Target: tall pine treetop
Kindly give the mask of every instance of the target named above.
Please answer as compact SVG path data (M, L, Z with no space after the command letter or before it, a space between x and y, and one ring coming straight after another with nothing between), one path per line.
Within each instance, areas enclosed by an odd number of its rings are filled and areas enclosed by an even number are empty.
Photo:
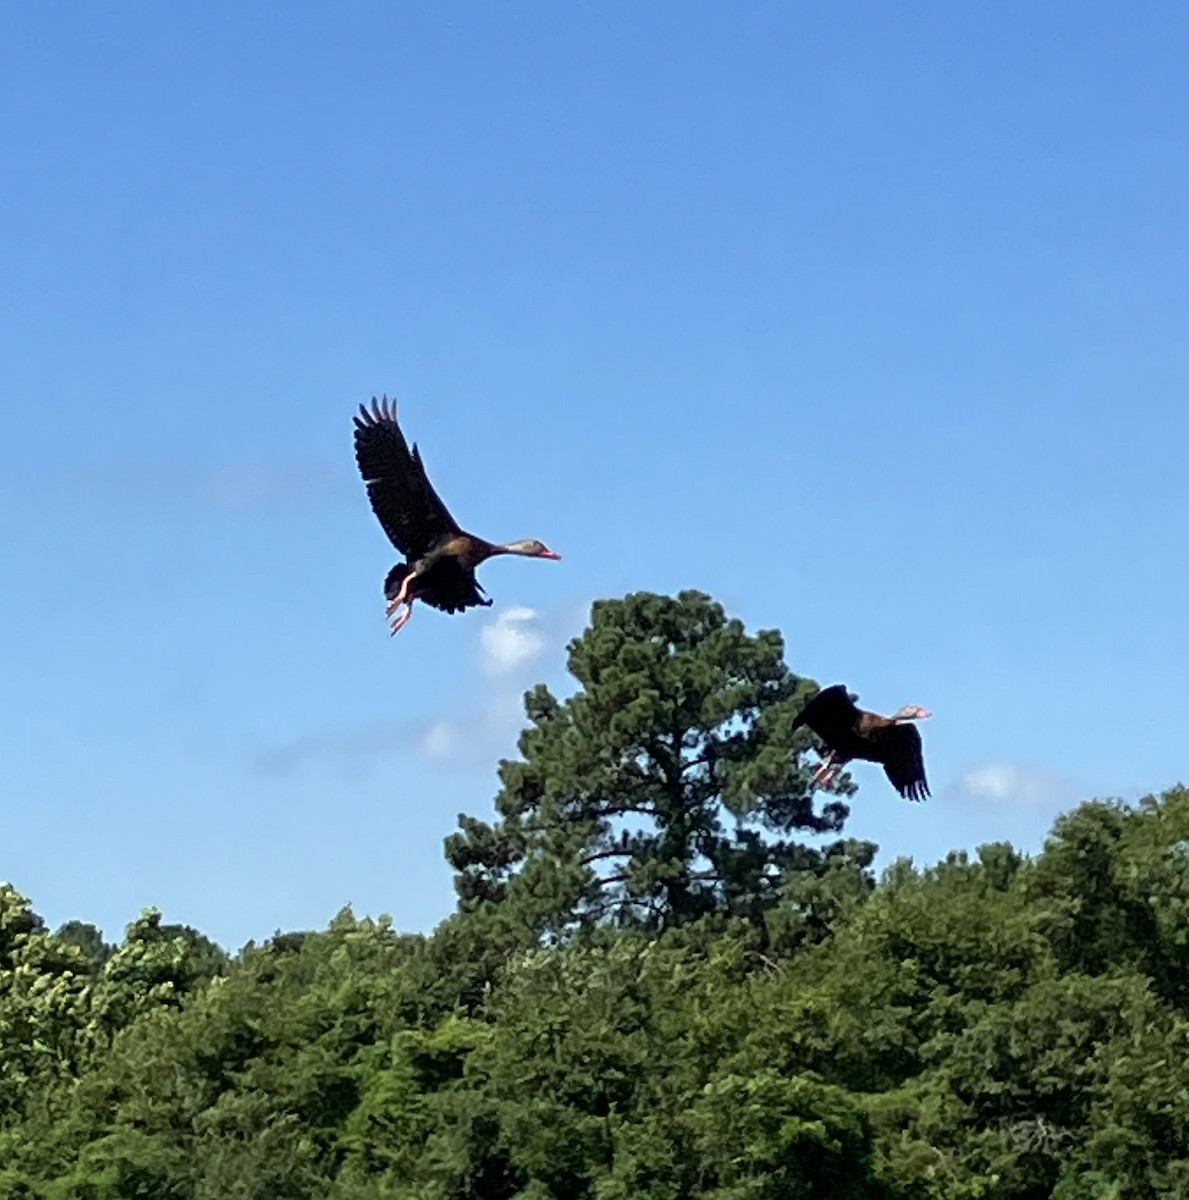
M519 738L520 759L502 762L495 825L464 817L446 846L464 908L510 903L529 927L553 932L606 919L653 928L671 927L710 913L758 916L778 901L788 872L820 871L829 854L792 841L794 831L840 832L848 808L835 798L816 811L801 757L811 738L791 725L813 684L794 675L783 660L783 639L774 629L751 634L700 591L686 591L672 597L643 592L593 604L590 627L569 645L568 668L580 687L563 701L540 685L525 696L529 726ZM873 848L851 848L867 863Z

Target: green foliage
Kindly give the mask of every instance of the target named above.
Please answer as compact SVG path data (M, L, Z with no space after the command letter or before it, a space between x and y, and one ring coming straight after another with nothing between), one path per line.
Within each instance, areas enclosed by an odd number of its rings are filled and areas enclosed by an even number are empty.
M591 627L569 646L569 670L580 690L562 702L541 685L525 698L529 726L520 739L521 759L501 763L496 825L464 817L447 846L464 910L506 904L522 944L602 922L656 931L717 914L758 921L778 904L789 876L819 874L847 855L862 871L874 851L866 844L841 843L825 852L796 843L795 831L838 832L848 809L836 799L816 813L800 756L811 736L791 726L810 689L783 662L783 640L775 630L751 635L705 595L690 590L672 598L643 593L593 605ZM818 928L811 919L799 932L803 936Z
M1146 972L1170 1001L1184 1008L1189 999L1189 789L1177 786L1158 800L1147 796L1133 812L1118 802L1092 802L1058 820L1034 875L1031 895L1051 913L1050 936L1058 950L1062 968L1095 973L1127 962Z
M91 1017L91 1031L101 1047L113 1032L127 1025L138 1015L161 1005L179 1006L185 996L226 969L226 955L203 935L188 927L163 925L160 912L148 908L127 928L124 942L105 960L94 994Z
M55 936L59 941L73 946L80 950L94 967L101 968L112 956L116 951L116 947L104 942L102 932L93 925L76 920L64 923L56 932Z
M89 977L93 966L77 948L52 937L25 897L7 884L0 886L0 1129L23 1111L48 1086L71 1075L78 1059L80 1036L89 1012Z
M1157 1200L1189 1194L1189 792L1181 786L1133 805L1097 800L1061 817L1035 860L997 843L922 870L898 861L873 886L868 843L839 840L810 850L792 840L797 831L839 832L843 806L813 812L789 721L804 687L785 667L777 634L748 635L702 595L604 602L569 658L580 691L564 701L533 691L519 761L503 764L496 824L465 820L448 847L459 876L460 910L423 938L342 910L325 930L278 935L231 958L199 933L146 910L114 948L81 921L51 933L23 895L0 884L0 1200L1008 1200Z
M803 1076L782 1074L769 1068L746 1075L727 1075L708 1085L692 1114L705 1167L717 1183L704 1194L714 1200L863 1200L869 1194L871 1135L859 1102L846 1090Z
M203 938L146 913L104 963L77 938L52 935L18 892L0 889L0 1000L5 1098L0 1136L0 1199L76 1200L118 1197L374 1200L638 1200L757 1200L780 1197L904 1200L1064 1200L1110 1196L1151 1200L1184 1193L1189 1179L1189 1021L1182 988L1186 792L1179 788L1134 806L1094 803L1064 817L1035 861L997 844L922 871L897 862L870 894L853 854L826 855L822 871L789 874L762 920L716 912L658 931L637 925L602 925L553 947L528 937L503 903L462 911L424 939L342 911L324 932L280 936L229 961Z

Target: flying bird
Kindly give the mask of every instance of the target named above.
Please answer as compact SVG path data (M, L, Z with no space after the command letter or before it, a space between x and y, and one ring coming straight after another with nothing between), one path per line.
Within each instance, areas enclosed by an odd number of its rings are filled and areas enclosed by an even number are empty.
M373 397L370 409L362 405L354 421L355 457L373 510L388 537L405 560L392 568L385 579L386 613L394 635L409 621L416 600L448 613L492 604L475 578L475 567L493 555L510 554L556 560L561 557L535 538L503 544L492 544L461 529L430 483L416 444L411 450L398 424L395 401L389 402L386 396L378 401Z
M891 718L860 709L855 705L859 697L838 683L819 691L806 705L793 723L794 730L805 724L824 742L828 752L812 781L811 787L827 787L847 762L857 759L881 764L889 780L903 798L919 801L930 795L925 773L920 733L910 722L931 717L930 712L916 705L903 706Z

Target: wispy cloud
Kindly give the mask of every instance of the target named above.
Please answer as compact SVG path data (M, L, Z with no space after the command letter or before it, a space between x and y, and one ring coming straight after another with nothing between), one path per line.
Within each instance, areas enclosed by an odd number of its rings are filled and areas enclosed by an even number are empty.
M565 642L581 630L589 614L589 602L542 611L519 605L496 611L479 630L477 667L482 678L467 694L478 701L461 711L435 714L414 723L378 724L307 734L256 753L255 767L264 774L284 774L316 764L331 763L353 776L396 754L415 754L441 769L490 770L498 760L515 754L517 737L526 723L522 694L542 677L556 674Z
M1052 808L1074 803L1079 797L1079 790L1075 782L1046 768L1002 761L977 764L964 771L954 788L958 798L1004 806L1019 806L1039 808Z
M224 506L249 506L303 502L330 494L339 480L339 473L328 468L311 466L220 468L209 472L196 474L191 483L193 494L211 503Z
M457 716L440 717L428 724L417 739L415 747L423 756L441 765L490 768L502 757L514 754L518 734L525 724L522 693L518 691L505 691L489 697L484 706Z
M518 606L505 609L483 627L480 638L483 671L490 676L506 675L537 659L546 648L546 639L542 628L541 614L530 607Z
M428 757L440 759L449 757L458 740L457 731L449 720L439 719L433 722L420 738L420 751Z
M542 611L520 605L496 611L481 628L479 639L479 669L492 682L479 686L480 705L460 713L440 715L423 726L414 746L422 756L443 767L489 768L501 758L515 754L517 739L526 722L523 701L524 692L542 677L558 670L564 644L582 628L589 614L589 603Z
M92 468L80 473L79 485L92 496L135 502L171 500L226 508L280 506L318 502L344 488L344 473L327 465L311 464L242 465L204 468L164 468L154 465L133 463Z
M490 770L500 758L514 754L518 735L525 722L522 693L518 690L495 693L482 705L455 715L439 716L420 721L388 724L378 723L310 733L256 750L252 757L255 770L264 776L283 776L312 767L330 767L352 779L365 775L377 766L399 754L413 754L443 768Z
M303 735L256 750L253 756L255 769L263 775L284 775L313 763L331 762L355 775L371 763L398 751L417 750L421 731L407 726L376 723L350 728L331 729Z

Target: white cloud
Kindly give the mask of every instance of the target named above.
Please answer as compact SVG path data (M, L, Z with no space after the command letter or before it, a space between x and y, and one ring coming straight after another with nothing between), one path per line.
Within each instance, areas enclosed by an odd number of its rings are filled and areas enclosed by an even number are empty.
M442 719L434 722L425 732L420 740L420 749L427 757L435 759L445 759L449 757L458 737L455 723Z
M542 631L540 614L534 609L522 606L515 606L504 610L492 621L484 626L481 633L482 665L485 673L492 676L507 674L537 658L545 648L546 640Z
M1074 802L1077 798L1077 787L1072 781L1045 768L1006 762L992 762L975 765L964 772L956 785L958 793L965 798L1002 805L1013 805L1031 807L1053 807Z
M585 624L590 603L543 612L524 606L507 607L480 629L480 668L491 682L478 681L472 693L475 706L455 713L428 714L422 719L392 724L377 722L307 733L283 743L260 748L254 755L256 768L265 774L285 774L317 764L331 764L351 774L359 773L400 754L414 753L440 768L490 771L501 757L515 756L517 739L525 724L523 692L539 679L548 677L560 665L540 660L551 657Z
M585 623L590 603L543 612L527 606L511 606L500 611L480 629L480 668L492 682L478 686L475 707L456 713L431 717L421 725L412 745L422 756L443 767L491 769L500 758L515 755L518 736L527 723L523 699L525 690L554 669L551 659Z

